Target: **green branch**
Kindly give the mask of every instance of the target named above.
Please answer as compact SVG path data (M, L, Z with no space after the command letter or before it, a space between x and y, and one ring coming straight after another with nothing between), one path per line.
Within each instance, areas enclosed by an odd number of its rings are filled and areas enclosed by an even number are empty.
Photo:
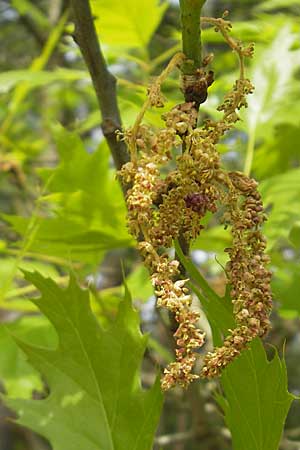
M202 67L202 55L201 40L200 17L202 8L206 0L180 0L182 31L182 46L183 52L188 59L188 61L183 65L182 69L183 75L194 75L198 69Z
M202 52L201 37L200 18L202 8L206 0L180 0L181 19L182 29L182 47L183 53L187 59L181 66L182 75L182 85L185 101L194 103L194 107L198 112L200 104L204 102L207 96L207 79L202 70ZM189 254L189 246L182 232L179 237L179 245L185 255ZM180 271L183 275L185 272L184 268L180 262ZM183 153L185 150L185 142L183 142Z
M92 79L102 117L102 122L101 127L110 149L116 168L119 169L129 160L129 156L126 145L123 141L117 140L116 131L121 129L121 119L117 101L116 84L116 79L108 70L98 39L95 28L90 5L88 0L71 0L75 29L74 38L80 49Z

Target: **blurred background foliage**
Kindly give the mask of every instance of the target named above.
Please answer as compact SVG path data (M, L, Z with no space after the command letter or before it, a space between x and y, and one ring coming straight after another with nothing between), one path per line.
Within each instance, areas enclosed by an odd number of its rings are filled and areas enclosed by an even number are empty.
M155 311L155 301L150 283L125 224L126 210L110 156L100 128L101 119L92 85L78 49L72 38L73 27L68 2L63 0L0 0L1 49L0 56L0 255L0 346L0 377L3 390L14 396L41 398L47 390L42 379L27 363L21 351L17 349L10 332L36 344L55 346L56 338L52 328L27 299L36 295L35 287L24 281L22 269L37 270L64 286L71 270L83 286L90 286L92 307L104 325L114 318L118 304L123 294L121 260L136 307L140 310L143 329L151 334L143 369L143 380L146 385L152 382L157 363L164 364L170 360L172 350L164 313ZM274 299L273 328L267 341L282 350L284 345L291 393L300 394L300 333L299 329L300 253L300 42L300 0L207 0L203 14L218 17L228 8L233 25L233 35L246 42L255 41L256 54L246 70L256 88L236 129L228 134L219 147L224 164L230 169L248 172L260 182L260 189L269 218L264 229L272 262ZM97 30L110 69L118 78L118 98L124 126L131 125L144 100L148 84L159 74L174 53L180 50L180 17L178 1L91 0ZM220 450L230 449L230 437L212 395L216 385L210 381L186 393L175 391L168 395L158 434L166 436L165 442L158 437L156 449L192 450L200 448L191 431L195 422L202 427L201 449ZM202 235L194 242L191 255L194 263L218 293L224 293L225 279L223 268L227 258L223 251L230 243L230 232L219 226L215 218L207 217ZM225 45L220 35L210 28L202 30L204 52L215 54L211 67L215 73L215 81L210 89L207 102L201 106L200 119L217 116L216 107L235 80L237 69L236 57ZM40 450L48 448L46 443L29 431L1 420L0 425L0 450ZM294 402L287 421L282 449L300 449L300 407ZM168 109L182 100L177 73L163 85ZM162 110L150 110L145 119L154 126L160 126ZM4 407L0 406L0 415L5 417ZM175 440L174 433L182 433Z

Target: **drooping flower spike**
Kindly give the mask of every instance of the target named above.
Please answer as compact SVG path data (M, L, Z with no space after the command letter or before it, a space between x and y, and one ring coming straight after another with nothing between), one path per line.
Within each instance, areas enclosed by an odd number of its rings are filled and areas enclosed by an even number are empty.
M203 228L201 221L208 211L214 213L221 208L225 211L223 220L230 224L233 238L232 247L227 249L230 259L226 267L228 282L231 286L231 292L236 328L230 331L223 344L205 356L201 376L210 378L219 375L222 369L238 355L255 336L263 336L269 329L269 316L272 304L270 288L270 273L265 267L269 259L264 253L266 244L260 228L265 219L262 203L255 181L238 172L227 172L221 165L219 152L216 147L222 137L239 120L238 109L247 106L246 97L254 88L244 74L244 58L253 56L253 45L246 47L228 35L232 24L223 19L203 18L202 22L212 25L223 35L226 41L237 54L240 62L240 76L217 110L224 113L219 121L206 120L202 127L197 127L198 114L194 103L187 101L174 107L163 116L165 128L155 129L142 123L147 107L161 107L165 101L160 89L162 83L174 68L179 67L184 61L184 55L180 53L174 56L167 67L148 90L148 97L132 128L125 131L123 135L130 149L131 161L120 170L120 175L131 187L127 192L128 224L131 233L139 242L138 247L151 276L157 298L157 306L165 308L172 313L178 325L174 336L176 343L176 360L165 369L161 387L165 390L177 385L186 387L201 375L193 373L198 349L204 344L205 334L197 328L199 313L191 309L192 298L186 286L187 280L179 280L179 261L168 256L168 251L172 246L174 239L182 238L188 243L197 237ZM203 70L199 79L207 88L212 82L212 71L207 73ZM180 146L183 153L176 158L176 169L170 169L173 149ZM191 81L185 78L181 81L186 84Z

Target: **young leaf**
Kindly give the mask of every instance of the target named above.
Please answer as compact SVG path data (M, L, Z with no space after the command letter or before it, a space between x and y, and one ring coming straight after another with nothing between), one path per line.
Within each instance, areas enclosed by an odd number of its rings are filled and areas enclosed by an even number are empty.
M276 124L289 121L298 123L298 115L295 116L295 109L299 107L286 101L287 97L291 93L293 85L293 76L299 63L298 53L292 47L296 39L296 35L292 32L288 24L278 32L274 40L269 47L265 48L261 51L257 51L255 58L255 66L251 77L251 81L255 87L253 95L249 96L248 103L248 107L243 114L245 118L244 126L246 131L249 132L249 141L255 142L257 137L261 137L265 138Z
M291 404L294 398L287 390L287 375L284 360L280 360L276 350L272 360L268 361L264 348L260 340L256 339L243 354L226 368L221 378L221 384L225 395L216 397L224 412L226 422L232 434L233 450L278 450L279 443L284 423Z
M36 231L27 250L44 253L54 256L65 256L71 260L77 260L95 263L101 259L104 251L132 245L133 241L129 235L125 224L126 210L120 186L115 178L115 174L109 167L109 150L105 144L101 144L97 150L91 154L87 152L78 136L60 128L56 134L57 146L60 159L60 164L54 169L42 169L40 173L52 194L39 198L39 204L50 205L52 211L55 210L55 217L41 217L38 213ZM24 218L19 216L5 216L5 218L22 237L26 234L31 219Z
M212 227L205 229L204 233L199 235L196 239L192 244L192 249L200 249L208 252L212 252L216 253L223 252L224 248L228 247L232 244L232 239L229 229L225 230L223 226L216 225Z
M32 63L28 70L34 73L34 72L42 70L48 62L51 55L55 49L64 30L65 24L68 17L68 11L66 11L52 30L43 49L41 53ZM7 132L7 131L12 124L15 116L18 112L20 106L30 91L30 84L25 82L18 86L13 95L8 106L8 113L5 118L5 119L1 125L1 132L3 133Z
M162 3L157 0L148 0L144 2L141 9L141 3L136 0L91 0L93 14L100 19L96 21L96 27L102 43L118 47L137 48L145 49L152 35L159 24L165 11L167 6L166 2Z
M300 147L294 144L300 140L300 126L286 123L282 123L275 128L273 138L262 143L262 145L256 149L255 159L253 162L253 169L256 178L261 179L280 174L300 165ZM268 164L265 163L267 157Z
M264 227L264 232L268 238L268 242L270 249L280 239L286 239L289 237L289 233L293 226L300 218L299 204L300 186L300 168L290 170L285 173L271 177L263 181L260 185L260 190L268 215L268 219Z
M279 304L279 311L281 315L287 318L296 317L300 315L300 305L299 301L300 281L299 277L300 269L300 264L294 261L288 262L284 260L282 263L282 267L278 267L273 277L272 286L276 302L280 303Z
M141 301L147 301L153 294L153 287L151 283L148 270L142 265L140 265L126 278L126 283L130 291L133 300L137 299Z
M54 326L59 338L59 346L54 350L36 347L17 340L18 344L26 354L31 365L43 374L49 384L50 394L46 399L38 401L27 400L6 399L7 405L17 411L19 416L18 422L34 430L48 439L54 450L134 450L150 450L162 405L162 395L158 381L147 391L141 389L139 371L147 339L140 333L137 313L132 309L130 296L127 291L125 298L121 303L116 321L105 332L99 325L89 306L88 292L79 288L72 277L67 290L62 290L53 281L44 278L37 273L26 273L26 278L41 291L42 297L33 301Z
M52 346L56 344L56 337L54 332L48 321L40 316L25 316L21 319L6 325L0 324L0 376L1 380L5 380L4 385L5 392L11 397L31 398L33 390L41 391L43 387L42 381L40 375L27 362L23 353L17 345L12 336L15 336L29 343Z
M38 226L34 238L30 244L29 249L33 254L40 253L58 257L65 257L67 261L78 261L97 264L103 256L104 252L112 249L124 247L132 245L132 240L124 233L115 234L112 229L103 226L102 230L98 229L84 231L83 226L74 221L58 217L60 218L38 218ZM3 215L6 221L10 223L13 229L23 237L28 227L28 219L18 216L9 216Z
M72 217L78 222L90 223L99 226L101 230L104 225L108 225L113 227L115 232L120 226L125 228L125 221L126 209L121 189L116 179L115 172L110 169L109 159L110 155L108 147L103 141L94 153L90 153L87 151L78 135L59 128L55 133L57 148L60 158L60 164L54 169L49 169L39 170L45 181L51 177L49 184L49 189L55 195L46 197L51 203L52 199L63 210L60 214L64 213L65 218Z
M294 76L296 69L299 65L299 60L298 51L293 50L292 48L296 40L296 34L292 32L289 23L285 26L282 26L270 46L257 53L254 70L251 77L251 81L255 87L255 93L249 97L248 103L248 107L243 114L245 120L241 123L241 127L248 135L248 142L244 169L247 174L251 172L254 151L258 138L265 140L271 137L275 125L284 122L298 124L299 111L299 107L298 103L292 100L299 89L298 84L295 80Z
M60 68L51 71L43 70L31 71L30 69L24 70L11 70L0 73L0 94L6 93L10 90L14 88L17 84L25 82L27 83L27 87L31 89L42 86L47 86L55 82L68 83L73 81L84 80L88 80L88 76L86 71L80 70Z
M300 221L299 221L295 223L292 228L289 235L289 239L296 249L299 249L300 247Z

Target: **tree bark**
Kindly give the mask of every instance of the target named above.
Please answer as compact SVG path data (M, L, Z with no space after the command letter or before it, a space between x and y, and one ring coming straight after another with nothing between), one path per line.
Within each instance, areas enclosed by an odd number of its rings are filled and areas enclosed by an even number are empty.
M71 0L71 4L73 11L75 26L75 31L74 38L80 49L89 71L93 83L102 117L102 122L101 127L110 149L115 165L118 170L122 167L122 165L129 161L129 156L126 144L117 138L116 132L121 129L121 118L117 100L116 83L116 79L109 71L99 43L95 28L89 1L85 0Z

